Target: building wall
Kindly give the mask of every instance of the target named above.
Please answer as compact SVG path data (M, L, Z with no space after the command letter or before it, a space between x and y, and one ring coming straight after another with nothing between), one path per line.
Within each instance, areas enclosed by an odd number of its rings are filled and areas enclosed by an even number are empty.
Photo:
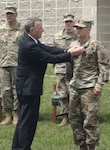
M3 20L5 19L5 15L4 10L5 6L9 4L13 4L17 6L18 10L18 19L22 22L24 22L28 17L32 16L36 16L40 17L43 20L44 30L45 28L44 33L42 37L43 42L48 43L52 43L53 35L62 28L63 25L62 20L63 15L67 13L71 13L75 15L75 19L76 19L82 16L88 16L84 14L87 14L83 12L86 12L84 11L90 9L90 5L88 8L89 2L86 2L90 0L15 0L7 0L3 2L4 1L0 0L0 9L1 7L0 16L1 20ZM91 19L91 13L89 17L90 19ZM93 5L92 1L91 4L92 5ZM16 1L16 5L15 3Z
M92 29L91 34L92 38L97 39L97 0L90 0L92 1L88 0L83 0L82 11L82 16L86 18L90 18L89 19L94 21L94 26L93 24Z
M78 17L82 15L82 0L4 0L0 0L0 17L2 22L5 18L5 15L4 10L5 6L9 4L13 4L17 6L18 10L18 19L22 22L24 22L27 18L31 16L35 16L40 17L43 21L44 28L44 32L42 37L42 41L46 43L52 43L53 35L62 28L63 23L62 22L62 18L64 14L71 13ZM16 3L16 4L13 3L17 2Z
M44 32L41 41L48 44L51 44L53 40L53 35L62 28L63 25L62 20L63 15L67 13L71 13L75 15L75 19L76 19L82 16L82 17L87 18L94 20L94 25L92 28L91 36L95 39L98 39L105 43L108 49L109 49L110 45L110 20L110 0L4 0L0 0L0 23L2 23L5 19L5 14L4 10L5 6L9 4L13 4L17 6L18 10L18 17L19 21L24 22L25 22L26 19L31 16L35 16L40 17L43 21L44 28Z
M110 53L110 0L98 0L97 17L98 15L97 22L97 38L103 42L106 46L109 51L109 55Z

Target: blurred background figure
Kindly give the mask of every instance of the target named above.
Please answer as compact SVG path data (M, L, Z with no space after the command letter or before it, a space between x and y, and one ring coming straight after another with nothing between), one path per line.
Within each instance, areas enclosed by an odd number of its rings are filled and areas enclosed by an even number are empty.
M60 115L62 115L62 120L60 124L59 125L59 126L63 126L67 124L68 124L68 101L69 103L68 86L69 80L70 80L72 76L72 72L69 72L67 77L66 75L66 65L68 65L68 63L59 63L55 65L54 72L56 76L56 91L60 98L60 109L61 107ZM74 22L74 16L71 14L67 14L63 16L63 24L64 28L60 31L54 35L54 45L59 47L62 48L67 49L69 47L70 43L77 39L77 33L75 28L73 28Z
M10 6L12 5L5 7L6 19L6 23L3 24L1 28L3 34L2 35L0 38L1 42L1 45L0 50L2 55L1 56L0 66L1 68L1 93L3 105L4 110L6 114L6 116L5 118L0 124L5 125L5 124L9 124L11 123L16 124L18 119L18 102L15 87L15 81L17 62L18 51L18 47L20 28L21 24L17 21L17 10L15 6Z

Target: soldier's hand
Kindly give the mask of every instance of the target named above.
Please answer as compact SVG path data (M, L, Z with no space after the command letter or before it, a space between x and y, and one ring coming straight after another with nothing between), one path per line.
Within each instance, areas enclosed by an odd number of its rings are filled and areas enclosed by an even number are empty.
M72 56L80 55L83 54L84 50L85 52L85 48L81 46L77 45L73 47L67 50L69 51L66 52L70 52Z
M101 93L101 89L100 89L96 87L94 87L93 92L96 96L97 95Z

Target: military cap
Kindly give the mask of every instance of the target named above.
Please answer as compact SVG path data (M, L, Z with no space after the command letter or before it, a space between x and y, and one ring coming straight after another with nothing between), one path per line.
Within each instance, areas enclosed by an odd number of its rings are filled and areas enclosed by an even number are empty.
M65 22L66 21L74 21L74 15L69 14L65 14L63 17L63 21Z
M9 13L7 12L12 13L16 13L17 8L13 6L7 6L5 9L5 13Z
M93 24L94 23L93 20L84 19L80 19L76 21L74 25L74 27L91 27Z

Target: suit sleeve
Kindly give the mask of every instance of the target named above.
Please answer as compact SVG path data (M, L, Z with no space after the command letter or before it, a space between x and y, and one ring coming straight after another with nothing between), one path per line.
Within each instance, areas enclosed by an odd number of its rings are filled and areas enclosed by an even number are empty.
M22 52L24 53L20 55L23 55L21 56L26 55L27 60L31 62L32 63L40 62L43 63L50 63L52 64L64 62L69 62L71 58L71 54L67 52L64 52L64 49L56 48L58 47L51 47L40 44L31 44L27 43L24 49L26 49Z
M60 48L55 46L49 46L42 44L40 44L40 47L43 49L45 49L45 51L50 53L53 54L60 54L65 52L65 49Z

